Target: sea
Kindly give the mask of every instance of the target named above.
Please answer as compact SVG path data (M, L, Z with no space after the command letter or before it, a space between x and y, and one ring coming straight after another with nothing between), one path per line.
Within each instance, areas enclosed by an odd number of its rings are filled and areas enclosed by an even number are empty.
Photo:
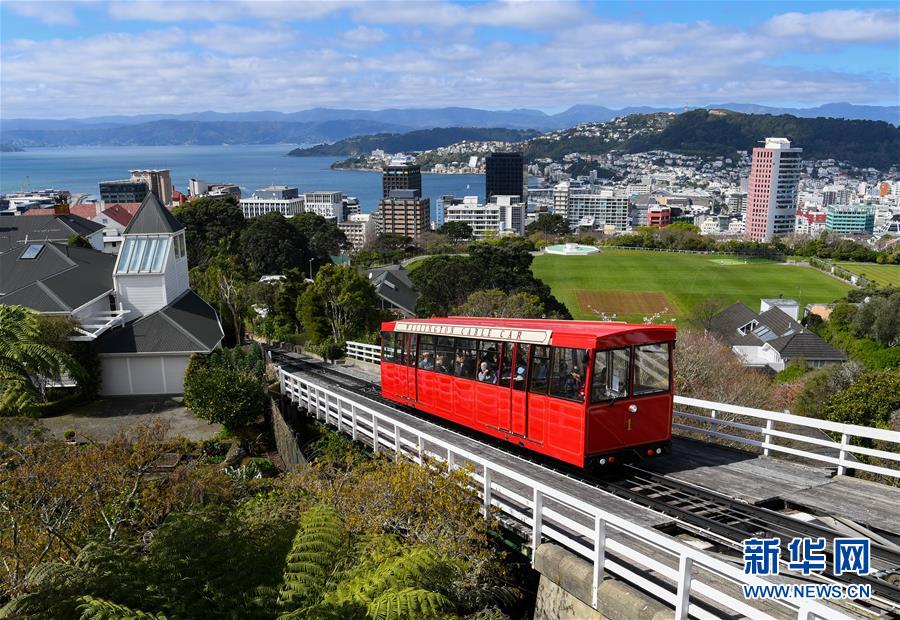
M286 154L297 145L151 146L92 147L88 146L30 148L22 152L0 154L0 193L16 192L26 181L28 189L54 188L99 197L99 181L128 178L130 168L170 169L174 188L186 193L188 179L195 178L210 182L229 182L239 185L243 195L248 196L256 189L274 184L298 186L301 192L318 191L339 191L359 199L362 212L374 212L381 197L381 175L376 172L352 170L332 170L330 165L341 157L291 157ZM484 199L484 175L423 174L423 195L430 198L433 220L438 197L445 195L476 195Z

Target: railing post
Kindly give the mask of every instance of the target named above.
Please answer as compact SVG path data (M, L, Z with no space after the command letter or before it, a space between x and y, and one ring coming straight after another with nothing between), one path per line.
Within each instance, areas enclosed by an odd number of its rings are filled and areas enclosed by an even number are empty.
M687 620L690 602L690 598L692 575L691 577L693 560L685 555L681 555L679 565L679 577L675 611L675 618L678 620Z
M418 453L419 465L424 465L424 439L422 435L418 435L417 440L418 438Z
M491 472L486 464L483 468L483 490L484 512L484 516L486 520L489 519L491 502Z
M343 433L343 414L342 399L338 398L336 402L336 406L338 418L338 431Z
M399 460L402 454L401 451L401 442L400 431L398 425L394 423L394 442L395 456L395 460Z
M378 427L378 419L373 413L372 418L373 440L373 452L377 454L379 452Z
M542 510L543 496L540 490L535 487L533 493L533 508L532 531L532 553L531 564L534 566L537 548L540 544L542 525Z
M847 433L842 433L841 440L841 444L838 461L839 459L837 474L840 475L844 475L846 470L845 464L846 453L846 449L849 443L849 439Z
M352 423L351 437L353 441L357 441L357 435L358 431L356 406L351 401L351 425Z
M597 514L594 524L594 546L593 569L592 592L592 607L597 610L599 602L599 588L603 578L605 559L606 527L606 522Z
M714 410L710 410L711 424L712 430L714 431L718 431L718 428L717 411L713 409Z
M448 446L447 453L447 463L448 473L452 471L454 467L454 463L455 459L454 454Z
M769 456L770 451L768 446L772 445L771 436L769 432L773 429L773 419L767 419L766 424L766 429L764 435L764 448L763 452L764 456Z

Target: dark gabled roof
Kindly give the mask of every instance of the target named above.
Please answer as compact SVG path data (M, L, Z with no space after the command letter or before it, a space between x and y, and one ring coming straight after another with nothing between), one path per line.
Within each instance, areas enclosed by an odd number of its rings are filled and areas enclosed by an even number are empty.
M215 310L192 291L188 291L173 303L158 311L133 321L120 328L110 330L97 339L96 346L98 353L163 353L186 352L209 352L219 344L224 335Z
M711 319L710 324L710 329L725 338L727 342L733 346L755 346L761 341L751 333L744 335L737 330L755 320L759 321L759 315L743 304L738 302L728 307Z
M809 332L803 332L784 336L771 341L768 344L777 350L785 361L801 358L808 361L845 361L848 357L843 353L835 349L817 335Z
M33 260L20 259L27 246L19 247L0 254L0 303L22 305L40 312L70 312L114 289L112 273L116 257L90 248L71 247L61 243L45 243L43 249Z
M369 280L378 295L396 307L413 316L415 313L414 308L419 295L408 276L408 272L400 266L378 269L372 269L367 272Z
M772 307L759 315L759 322L768 326L771 330L779 335L786 335L790 332L797 333L803 331L803 326L783 311L776 307Z
M159 200L154 193L149 192L126 228L123 234L148 234L171 233L183 230L183 226Z
M76 215L35 215L33 216L0 216L0 252L16 247L24 243L26 239L30 242L51 241L67 241L70 236L74 234L86 236L103 229L102 225Z

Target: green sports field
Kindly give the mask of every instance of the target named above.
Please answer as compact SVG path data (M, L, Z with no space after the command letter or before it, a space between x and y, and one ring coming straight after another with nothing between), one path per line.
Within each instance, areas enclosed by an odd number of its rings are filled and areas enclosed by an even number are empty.
M597 310L609 314L615 313L620 320L637 320L665 307L676 317L685 317L692 308L707 298L716 298L727 304L739 301L758 311L760 299L782 296L799 300L802 306L809 303L829 303L845 295L851 286L814 269L764 260L725 256L603 249L600 253L588 256L562 256L545 254L535 258L532 268L534 274L550 286L555 296L566 305L575 318L588 319L597 318Z
M859 275L880 286L900 286L900 265L881 265L873 263L843 262L838 262L837 265L855 274Z

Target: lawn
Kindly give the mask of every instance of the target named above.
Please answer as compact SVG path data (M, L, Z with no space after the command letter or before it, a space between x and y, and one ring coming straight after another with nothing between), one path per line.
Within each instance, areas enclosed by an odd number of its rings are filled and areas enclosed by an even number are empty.
M640 320L649 309L664 302L675 317L685 317L691 309L707 298L717 298L727 305L739 301L758 311L760 299L782 296L800 300L801 306L810 303L829 303L845 295L851 286L814 269L765 260L724 256L604 249L598 254L586 256L558 256L545 254L535 258L532 268L534 274L550 286L555 296L567 306L575 318L590 319L598 317L590 308L611 314L615 312L619 320ZM635 306L632 312L622 312L623 304L634 299ZM650 295L634 295L633 292L662 293Z
M900 265L881 265L873 263L847 262L838 262L837 265L880 286L900 286Z

